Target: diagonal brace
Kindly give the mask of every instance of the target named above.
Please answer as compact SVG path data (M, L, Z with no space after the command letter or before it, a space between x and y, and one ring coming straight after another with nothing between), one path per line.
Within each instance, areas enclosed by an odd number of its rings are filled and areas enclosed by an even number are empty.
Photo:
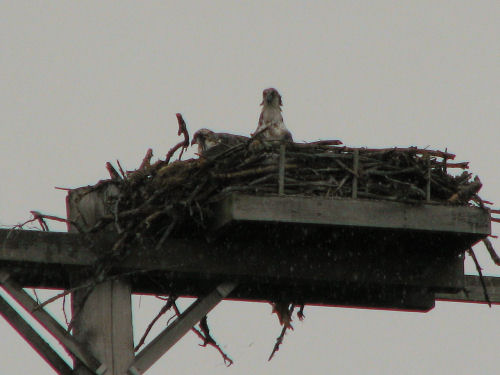
M13 309L7 301L0 295L0 313L15 330L22 335L22 336L39 355L59 374L64 375L69 375L73 374L72 368L61 358L57 352L53 350L49 344L39 335L37 331L32 328L15 309Z
M8 294L48 331L51 335L55 337L62 346L79 360L90 370L97 375L101 375L105 373L107 368L105 364L101 364L85 347L78 342L49 314L42 308L38 308L38 303L18 285L15 281L10 278L10 274L0 269L0 284Z
M237 284L228 282L221 284L213 291L206 296L198 299L191 305L171 324L166 328L150 343L138 354L128 371L129 375L138 375L143 373L148 369L164 354L197 323L206 315L220 302L232 292Z

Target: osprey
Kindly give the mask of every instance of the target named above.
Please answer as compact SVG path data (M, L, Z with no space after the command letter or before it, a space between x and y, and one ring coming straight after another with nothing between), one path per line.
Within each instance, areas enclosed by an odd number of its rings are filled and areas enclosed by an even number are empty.
M253 138L264 140L276 140L280 141L283 140L293 142L293 139L291 134L284 124L281 112L281 106L283 105L281 96L277 90L273 88L268 88L263 91L263 99L261 105L263 106L259 120L258 126L256 130L252 135Z
M249 141L248 137L226 133L216 133L208 129L204 128L194 133L191 145L198 144L198 154L204 157L213 157L221 153L230 148Z

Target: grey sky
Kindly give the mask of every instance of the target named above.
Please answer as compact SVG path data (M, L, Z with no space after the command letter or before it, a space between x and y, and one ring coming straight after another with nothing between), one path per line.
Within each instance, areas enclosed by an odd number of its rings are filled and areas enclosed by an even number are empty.
M500 1L352 1L322 2L264 1L242 2L220 1L203 2L18 1L3 0L0 6L0 155L2 162L0 192L0 225L10 225L26 220L33 209L65 216L65 194L53 186L78 187L106 178L105 162L119 159L128 170L137 167L149 146L161 158L177 140L175 112L182 112L191 132L201 127L247 135L256 128L261 90L272 85L283 94L285 122L296 140L340 139L347 145L378 147L413 145L444 149L457 154L457 161L470 161L470 170L480 176L484 185L481 196L500 205L499 145L500 139ZM189 334L148 373L153 374L259 373L440 374L498 373L499 307L441 302L428 314L336 308L306 308L306 321L298 322L271 364L266 361L280 328L268 304L223 303L209 317L214 334L236 362L227 370L215 350L199 348L197 338ZM2 319L0 374L51 374L50 370ZM144 316L137 324L144 327L155 313L154 302L143 299L135 314ZM478 255L488 274L500 274L479 245ZM500 252L500 240L492 241Z

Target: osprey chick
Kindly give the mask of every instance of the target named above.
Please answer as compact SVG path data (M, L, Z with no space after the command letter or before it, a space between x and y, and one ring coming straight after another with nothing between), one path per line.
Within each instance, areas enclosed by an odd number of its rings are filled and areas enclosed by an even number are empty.
M205 157L212 157L232 147L249 141L248 137L226 133L216 133L208 129L204 128L194 133L191 145L198 144L198 154L199 154Z
M259 120L258 126L256 130L252 135L253 138L265 140L283 140L293 142L292 136L289 130L285 127L281 111L281 106L283 105L281 96L277 90L273 88L268 88L263 91L263 99L261 105L263 106Z

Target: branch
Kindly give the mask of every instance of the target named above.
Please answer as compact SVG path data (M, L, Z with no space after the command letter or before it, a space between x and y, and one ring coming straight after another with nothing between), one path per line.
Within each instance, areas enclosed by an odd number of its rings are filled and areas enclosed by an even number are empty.
M234 363L232 359L226 354L212 337L210 334L207 322L207 318L205 315L200 322L200 327L202 331L200 331L194 327L190 328L199 338L203 340L203 344L200 345L204 347L208 345L213 346L219 352L223 359L226 366L229 367ZM177 315L180 316L181 314L174 300L173 305L172 305Z
M419 154L439 157L454 160L456 155L436 150L420 149L416 147L402 148L394 147L392 148L373 149L365 148L357 148L362 152L388 152L392 151L401 152L414 152L415 154ZM354 151L356 148L343 147L343 150L350 151Z
M189 147L189 133L188 133L186 124L181 114L177 112L176 116L178 121L179 128L178 131L178 135L179 137L182 133L184 136L184 140L178 143L172 148L169 150L166 156L166 163L168 164L171 158L176 151L180 148L181 148L181 152L179 158L181 157L183 152Z
M145 331L139 342L134 349L135 352L137 352L139 348L143 345L147 336L154 325L162 315L164 315L173 305L174 304L177 297L175 297L169 296L166 303L165 304L158 313L148 326Z
M110 175L111 179L116 181L121 180L121 178L119 174L116 170L112 165L110 162L106 162L106 168L108 171Z
M288 329L290 328L294 329L293 328L288 321L288 324L283 324L283 326L282 330L280 334L277 338L272 352L268 359L269 362L273 357L276 352L279 351L280 346L282 343L284 339L285 334ZM291 317L293 313L295 306L294 304L291 304L289 309L288 312L288 316ZM301 306L301 310L302 312L302 308Z
M153 155L153 151L150 147L147 151L139 168L139 170L143 170L148 168L150 166L150 162Z
M473 260L475 264L477 270L480 277L480 281L482 286L485 298L490 308L491 308L491 303L487 290L483 275L482 274L482 269L472 249L473 248L471 248L467 250L467 251Z
M286 325L285 327L284 325L280 334L277 338L272 352L268 359L269 362L273 357L276 352L279 351L279 348L283 341L285 333L286 333L287 329Z
M125 179L127 178L126 174L123 169L119 160L117 158L117 164L119 168L120 174L121 172L121 176L124 180Z
M499 266L500 266L500 258L493 247L493 246L490 241L486 238L482 240L490 255L490 256L495 264Z

